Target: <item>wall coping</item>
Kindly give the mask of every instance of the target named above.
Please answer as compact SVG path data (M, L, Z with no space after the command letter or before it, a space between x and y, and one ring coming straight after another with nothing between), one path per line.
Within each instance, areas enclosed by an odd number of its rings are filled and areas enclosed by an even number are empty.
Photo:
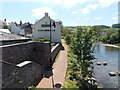
M6 47L10 47L18 45L23 45L21 44L25 45L23 44L34 43L42 43L49 44L49 42L39 42L33 41L30 41L26 42L21 42L23 43L19 42L21 43L17 43L6 45L0 46L0 48Z
M53 47L51 50L52 53L56 48L57 47L61 44L59 43L54 46Z
M18 43L6 45L0 46L0 48L7 47L9 47L12 46L10 47L20 45L24 44L22 45L29 43L33 43L33 41L29 41L29 42Z

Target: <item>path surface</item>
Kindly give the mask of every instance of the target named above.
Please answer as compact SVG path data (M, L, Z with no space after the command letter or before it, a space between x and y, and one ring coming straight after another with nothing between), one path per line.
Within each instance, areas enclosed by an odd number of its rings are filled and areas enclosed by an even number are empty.
M37 88L53 88L53 86L56 87L60 87L60 85L63 86L65 78L67 67L67 47L66 43L62 40L62 44L64 48L64 50L62 50L61 49L60 54L56 62L54 63L52 71L48 71L45 73L49 73L50 75L50 73L54 75L51 75L47 78L43 78L39 84L38 83Z

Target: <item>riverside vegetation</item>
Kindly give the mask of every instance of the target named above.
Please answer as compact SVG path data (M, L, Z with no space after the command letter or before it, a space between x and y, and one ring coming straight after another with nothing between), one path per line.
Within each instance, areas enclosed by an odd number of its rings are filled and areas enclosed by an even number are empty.
M107 43L107 44L114 44L114 45L117 45L120 46L120 24L113 24L111 27L110 26L107 26L105 27L105 25L102 25L100 26L99 24L98 26L93 26L93 31L95 31L96 34L95 36L96 37L96 40L103 42L103 43ZM104 26L104 28L103 27ZM101 27L102 26L102 27Z
M94 77L93 76L93 71L88 69L89 68L92 66L93 62L94 58L95 59L93 55L92 56L93 50L93 38L94 34L92 30L93 29L84 30L80 27L77 27L77 30L73 31L71 31L67 29L64 28L62 31L62 34L68 45L69 50L68 53L69 60L68 61L68 67L67 72L66 79L65 83L63 87L66 88L97 88L97 85L93 83L89 83L87 79L88 78Z
M89 83L87 79L85 78L89 78L93 77L93 70L90 70L89 72L89 68L92 67L93 61L95 59L92 53L93 53L94 48L93 46L95 41L111 44L120 45L120 29L119 24L113 24L112 27L103 25L99 25L90 27L89 26L79 27L74 27L74 30L73 27L63 27L62 30L62 38L65 39L65 40L68 45L68 58L69 56L68 63L68 67L66 77L65 83L63 87L66 88L96 88L99 86L93 83Z

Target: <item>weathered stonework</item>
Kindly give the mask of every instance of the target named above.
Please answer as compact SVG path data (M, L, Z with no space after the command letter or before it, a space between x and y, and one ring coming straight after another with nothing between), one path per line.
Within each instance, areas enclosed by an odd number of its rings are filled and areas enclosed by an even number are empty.
M38 83L43 77L44 72L43 74L44 69L49 68L50 64L50 45L49 43L37 42L27 42L23 43L20 43L8 45L0 46L0 50L2 50L2 52L0 54L2 54L2 60L0 60L2 63L2 88L26 88L33 85L34 86L36 86ZM61 44L57 44L57 45L53 47L51 54L52 58L52 65L54 62L54 60L61 48ZM22 67L15 66L18 64L24 61L32 61L32 62Z

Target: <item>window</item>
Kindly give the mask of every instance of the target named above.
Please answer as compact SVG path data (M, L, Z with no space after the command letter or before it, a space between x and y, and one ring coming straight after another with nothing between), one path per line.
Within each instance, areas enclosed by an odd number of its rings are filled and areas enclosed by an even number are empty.
M51 30L45 29L47 30L37 30L40 31L49 31ZM51 31L56 31L54 30L56 29L52 30Z
M41 27L50 27L50 24L42 24Z

